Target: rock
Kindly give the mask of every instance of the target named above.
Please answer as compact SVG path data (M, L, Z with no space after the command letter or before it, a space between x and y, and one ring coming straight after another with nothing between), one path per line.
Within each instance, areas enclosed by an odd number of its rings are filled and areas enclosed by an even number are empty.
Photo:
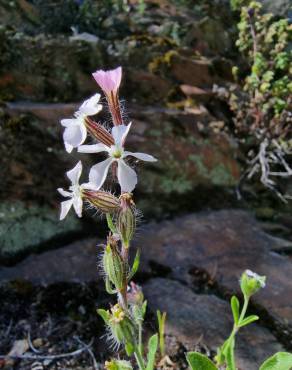
M200 22L195 22L186 34L184 42L189 46L191 46L201 53L205 55L212 54L218 55L226 53L231 47L230 30L227 30L221 19L215 19L210 17L206 17L199 21Z
M244 211L236 210L223 210L216 212L194 214L157 224L153 223L144 228L143 233L140 237L138 245L142 247L142 255L141 260L143 264L142 271L149 273L156 271L166 271L169 276L189 284L193 285L199 271L206 275L204 277L206 285L215 283L223 294L229 294L233 293L240 294L238 280L244 270L249 269L267 277L267 286L252 298L252 304L268 319L276 334L280 336L291 348L292 328L291 286L292 276L291 261L285 256L273 251L281 248L281 239L271 237L260 229L253 217Z
M198 59L185 57L178 54L173 54L171 61L170 67L170 71L174 78L180 82L184 84L188 84L200 87L210 87L214 84L216 80L212 72L212 64L209 60L205 59Z
M0 249L0 262L6 262L18 258L30 252L34 252L38 251L45 246L57 246L60 242L57 240L66 240L69 234L72 240L72 238L82 234L83 226L72 214L63 222L59 222L58 217L59 210L53 210L48 207L42 207L33 205L29 206L23 202L14 203L5 202L0 205L0 238L1 242ZM34 273L34 269L32 265L31 272Z
M275 1L271 0L261 0L261 1L263 4L264 9L266 12L270 12L274 14L274 15L278 15L282 16L286 18L289 16L289 10L291 13L291 1L289 0L279 0Z
M180 342L189 350L193 350L197 344L204 344L215 353L218 346L222 345L229 335L232 328L232 314L228 303L219 298L214 295L208 295L196 294L189 288L176 281L159 278L155 278L147 282L143 287L143 291L148 302L148 306L154 313L158 309L163 312L167 312L166 329L166 335L174 336ZM266 329L257 324L253 324L241 330L236 341L236 358L238 368L242 370L255 369L268 357L278 351L283 351L283 347L279 344L274 336Z
M15 267L4 267L0 268L0 279L2 282L16 280L25 280L37 285L47 285L64 282L79 282L83 283L95 281L102 276L98 273L97 262L98 261L97 254L102 250L97 246L101 242L92 238L82 240L69 244L62 248L44 252L41 254L35 254L31 255Z

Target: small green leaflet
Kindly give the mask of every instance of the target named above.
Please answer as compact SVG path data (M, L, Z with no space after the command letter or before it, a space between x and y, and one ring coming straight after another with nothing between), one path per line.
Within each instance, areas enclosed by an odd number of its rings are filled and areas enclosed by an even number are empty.
M233 317L235 324L237 325L239 317L239 309L240 307L238 298L236 296L232 296L231 301L231 305Z
M259 370L291 370L292 368L292 354L287 352L278 352L271 357L266 360L261 366Z
M149 340L148 344L148 348L147 365L146 370L154 370L155 361L155 357L158 345L158 334L154 334Z
M216 366L214 364L209 358L202 354L195 352L188 352L186 356L188 362L192 370L217 370Z

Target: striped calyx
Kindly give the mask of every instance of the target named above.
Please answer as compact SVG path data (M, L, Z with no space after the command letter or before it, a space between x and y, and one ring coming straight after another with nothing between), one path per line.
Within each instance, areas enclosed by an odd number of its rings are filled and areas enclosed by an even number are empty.
M116 242L113 238L109 237L107 244L104 251L103 258L103 268L107 277L110 281L115 287L119 292L124 286L124 280L126 273L125 269L125 265L122 258L119 253Z
M112 194L110 192L102 191L103 190L96 191L88 190L84 190L83 193L83 197L92 205L99 210L104 213L113 213L118 211L120 207L120 200Z

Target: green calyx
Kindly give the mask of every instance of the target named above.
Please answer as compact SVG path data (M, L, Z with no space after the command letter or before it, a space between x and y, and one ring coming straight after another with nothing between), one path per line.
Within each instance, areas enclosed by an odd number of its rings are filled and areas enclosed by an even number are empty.
M121 209L118 213L116 226L125 247L128 248L133 237L136 227L136 219L134 211L132 207L126 207Z
M103 258L103 268L105 272L106 276L109 280L115 287L117 290L121 290L123 288L125 273L125 266L122 258L120 255L116 244L109 241L105 248Z

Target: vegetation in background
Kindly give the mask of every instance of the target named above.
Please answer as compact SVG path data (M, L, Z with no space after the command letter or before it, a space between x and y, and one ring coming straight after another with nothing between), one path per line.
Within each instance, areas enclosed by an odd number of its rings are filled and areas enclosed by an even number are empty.
M263 13L261 4L257 1L243 0L231 0L232 8L240 11L240 20L238 24L239 35L236 45L247 61L247 70L240 70L235 66L232 71L240 84L240 90L231 90L229 95L231 107L235 114L234 122L236 135L247 149L248 165L243 177L250 179L256 176L259 177L264 186L272 190L284 201L291 199L291 195L285 193L277 179L286 179L292 175L292 169L289 164L289 157L292 153L291 126L292 84L291 80L292 64L292 52L290 48L292 29L287 19L277 19L271 14Z

